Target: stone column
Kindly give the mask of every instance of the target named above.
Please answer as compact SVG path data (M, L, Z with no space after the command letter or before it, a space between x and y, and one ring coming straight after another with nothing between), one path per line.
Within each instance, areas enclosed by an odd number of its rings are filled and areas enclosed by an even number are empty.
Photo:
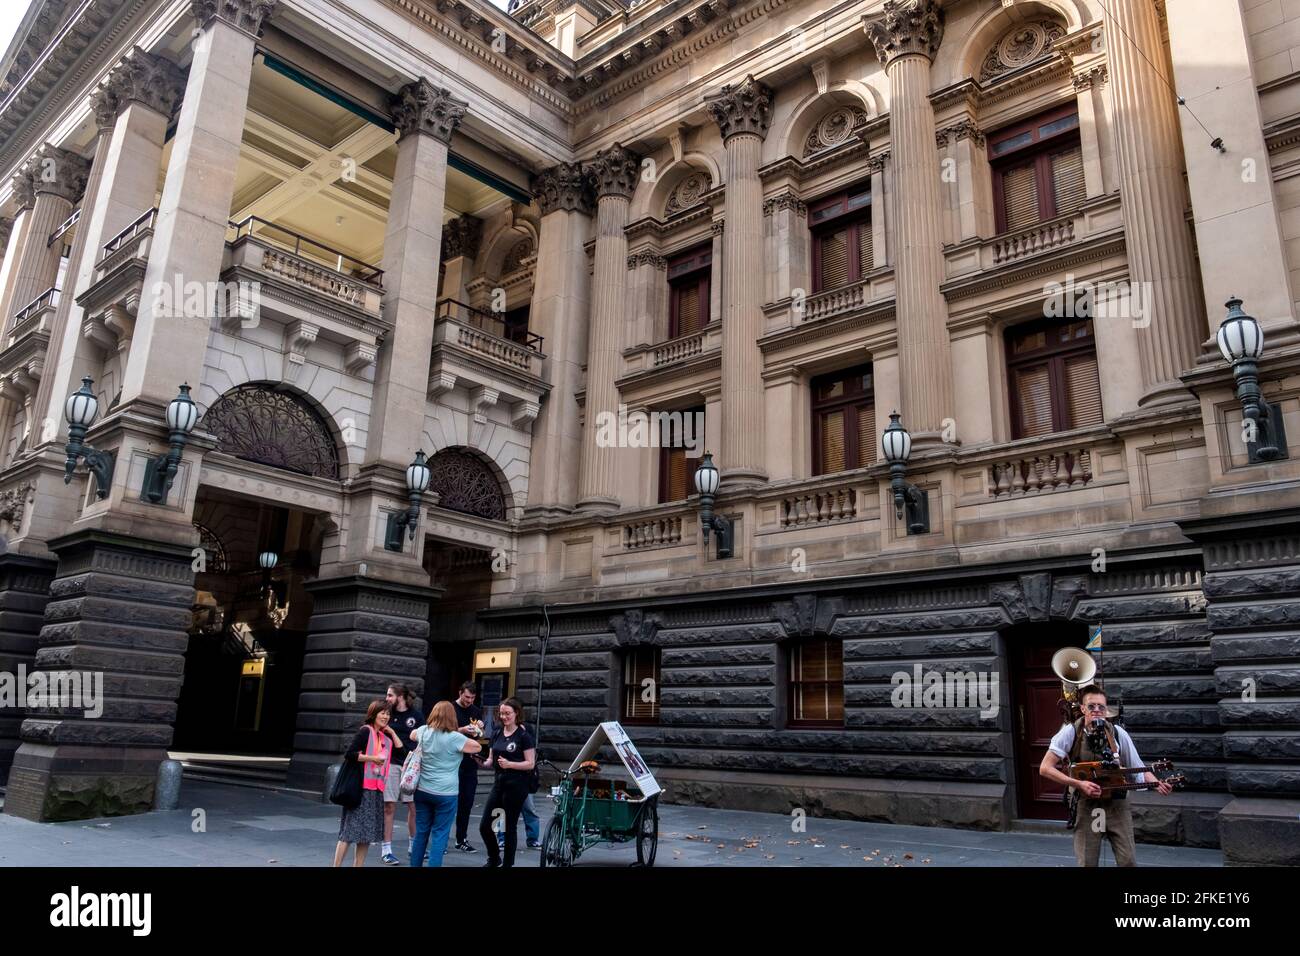
M393 327L384 344L376 367L373 408L365 459L367 467L381 463L404 470L422 444L437 294L449 139L465 113L465 105L453 99L450 93L421 79L405 86L393 103L393 119L399 131L398 153L385 236L384 265L384 316Z
M578 163L564 163L540 173L532 185L541 214L534 289L530 310L530 327L544 337L543 379L552 387L533 427L527 509L548 513L564 513L574 507L579 480L579 458L572 449L584 447L576 396L582 379L581 367L588 350L588 325L574 319L589 315L590 280L585 245L590 233L594 195L589 181Z
M950 346L946 326L948 309L940 288L945 278L943 209L933 107L929 99L931 83L930 68L942 38L944 21L937 0L888 0L880 17L866 19L864 25L890 80L891 166L894 180L889 215L896 243L890 254L895 266L899 356L902 393L902 419L917 446L938 442L944 419L954 415Z
M787 190L763 202L764 224L768 238L766 243L768 283L767 288L767 301L775 302L794 296L796 289L803 290L804 297L810 294L810 262L808 252L807 206L792 190ZM796 312L793 317L795 323L802 321L802 316Z
M59 558L38 642L34 665L48 676L75 674L95 695L31 711L22 724L22 745L14 755L4 812L31 820L56 821L140 812L152 809L157 769L171 743L194 597L192 552L186 547L145 541L109 532L84 530L50 541L49 547Z
M46 143L39 148L15 179L14 190L28 218L21 247L18 251L12 279L8 313L4 317L6 330L15 314L56 283L60 258L60 245L47 245L50 234L68 218L85 189L89 168L88 162L78 155Z
M669 318L668 287L666 276L667 260L651 247L629 254L627 261L628 273L627 332L623 344L624 348L652 345L663 341L667 335Z
M67 437L62 405L85 373L99 378L100 347L82 334L84 312L75 301L90 285L104 244L153 206L168 121L182 87L182 72L170 61L136 47L91 96L99 131L84 198L83 211L69 259L65 289L57 310L47 363L48 373L43 377L36 401L37 412L55 426L44 433L43 439L61 444Z
M1180 373L1193 365L1209 332L1204 309L1197 294L1198 274L1184 213L1186 203L1178 116L1171 83L1166 73L1161 32L1154 4L1148 0L1116 0L1108 5L1104 23L1109 80L1107 84L1112 103L1129 275L1145 311L1141 318L1150 320L1137 337L1144 389L1143 406L1191 398L1178 378Z
M597 446L601 414L617 416L619 396L615 381L620 371L628 269L626 229L629 205L639 175L640 158L616 144L598 154L586 171L594 182L597 199L595 257L588 349L585 424L583 436L579 510L610 511L619 509L616 450Z
M449 298L464 302L468 301L467 285L471 277L471 271L480 247L484 221L473 216L466 214L450 220L442 226L441 249L441 262L446 275L440 293L440 298Z
M19 667L33 670L38 638L49 593L50 582L55 573L56 561L7 552L0 555L0 672L17 675ZM0 785L6 781L14 753L20 745L20 727L25 714L24 707L0 708ZM15 527L22 525L22 512L28 506L26 501L5 501L6 519ZM20 498L25 498L26 494L21 488L16 491Z
M714 451L724 479L733 486L767 480L764 440L765 401L762 377L762 357L756 341L763 333L762 301L764 289L759 277L763 271L763 186L758 174L762 144L771 121L773 95L771 89L750 75L741 84L723 86L721 93L705 102L707 110L720 129L726 154L722 292L722 447Z
M153 243L143 283L144 299L137 314L132 345L123 376L122 405L143 399L162 408L174 397L179 384L200 382L213 317L208 315L170 315L172 302L183 301L184 282L214 283L221 272L256 43L262 27L274 7L274 0L194 0L192 7L196 21L194 51L155 225Z
M433 588L398 584L353 576L322 579L305 585L312 596L312 612L306 642L293 756L289 770L289 787L322 791L327 768L338 762L350 737L361 724L369 701L383 698L388 684L395 680L406 683L417 696L422 696L428 656L430 603L441 593Z

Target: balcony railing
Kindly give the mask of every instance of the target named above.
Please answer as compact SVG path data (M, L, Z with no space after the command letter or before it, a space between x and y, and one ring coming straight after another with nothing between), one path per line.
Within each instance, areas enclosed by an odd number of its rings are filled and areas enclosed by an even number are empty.
M359 260L333 248L256 216L250 216L239 222L229 222L229 228L234 234L228 241L237 242L241 239L250 238L292 254L304 263L303 267L295 266L291 268L293 280L301 282L311 279L303 273L312 271L309 267L315 264L323 273L331 272L348 279L381 288L383 271L377 267Z
M14 315L10 328L13 332L25 323L46 309L51 309L57 306L60 294L60 289L52 287L43 292L34 300Z
M158 211L156 207L148 210L128 226L105 243L101 259L105 259L124 247L142 233L151 230L154 226Z
M623 526L623 547L627 550L637 550L676 545L682 542L683 517L679 515L670 515L631 522Z
M858 512L856 488L850 487L838 487L824 490L787 496L781 499L780 524L783 529L855 519Z
M508 328L500 316L473 307L458 300L446 298L437 302L437 317L439 321L449 319L498 340L505 345L540 354L544 343L543 337L526 329ZM502 351L493 343L479 342L475 336L470 336L478 348L489 346L495 351ZM503 354L510 354L512 349L505 349ZM525 358L522 365L528 365Z
M656 346L653 351L652 361L653 367L657 368L699 355L703 353L706 333L700 332L690 336L674 339Z
M989 492L992 497L1014 497L1082 487L1093 480L1092 451L1087 447L1051 451L994 462L989 470Z
M858 282L853 284L836 288L808 296L804 304L802 321L811 322L826 319L861 307L866 303L869 289L869 282Z
M51 233L47 240L47 248L52 247L56 241L69 232L79 221L82 211L79 207Z
M1059 217L1007 235L995 238L993 248L993 259L995 266L1065 245L1073 241L1075 236L1075 226L1074 213L1066 217Z

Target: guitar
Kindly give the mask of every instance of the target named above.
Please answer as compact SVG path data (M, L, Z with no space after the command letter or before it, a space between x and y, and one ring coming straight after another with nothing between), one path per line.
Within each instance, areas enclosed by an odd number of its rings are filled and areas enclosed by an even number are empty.
M1093 799L1107 799L1122 791L1155 789L1159 783L1127 781L1128 775L1150 771L1161 782L1167 783L1175 789L1181 789L1186 783L1185 773L1175 771L1173 761L1157 760L1147 767L1121 768L1106 765L1099 761L1088 761L1071 764L1068 773L1074 779L1093 782L1101 786L1102 791L1099 797ZM1079 789L1070 786L1063 796L1069 811L1067 829L1072 829L1076 825L1078 804L1083 795Z

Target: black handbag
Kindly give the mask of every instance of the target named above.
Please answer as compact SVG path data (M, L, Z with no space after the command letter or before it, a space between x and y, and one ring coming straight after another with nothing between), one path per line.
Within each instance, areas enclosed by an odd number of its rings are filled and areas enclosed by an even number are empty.
M329 796L330 802L348 809L354 809L360 805L363 793L363 769L359 761L349 760L344 756L340 770L336 777Z

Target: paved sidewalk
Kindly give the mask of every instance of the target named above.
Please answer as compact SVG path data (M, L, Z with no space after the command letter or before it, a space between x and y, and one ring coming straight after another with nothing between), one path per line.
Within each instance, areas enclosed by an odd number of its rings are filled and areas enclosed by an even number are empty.
M221 784L186 781L178 811L57 824L39 824L0 814L0 867L55 866L328 866L332 861L339 823L339 808L297 795ZM1074 866L1069 834L997 833L807 818L807 833L791 832L791 818L781 815L661 804L657 866L861 866L865 867L1024 866ZM1221 851L1139 844L1138 859L1144 866L1222 866ZM580 858L578 866L627 866L636 860L633 844L593 848ZM447 852L445 866L482 866L486 859L477 834L477 812L470 836L479 853ZM398 809L395 849L405 865L406 836L403 811ZM538 851L523 848L522 819L517 865L537 866ZM535 797L544 828L552 808L549 798L540 793ZM376 845L371 850L366 866L382 866ZM205 832L194 832L202 820Z

